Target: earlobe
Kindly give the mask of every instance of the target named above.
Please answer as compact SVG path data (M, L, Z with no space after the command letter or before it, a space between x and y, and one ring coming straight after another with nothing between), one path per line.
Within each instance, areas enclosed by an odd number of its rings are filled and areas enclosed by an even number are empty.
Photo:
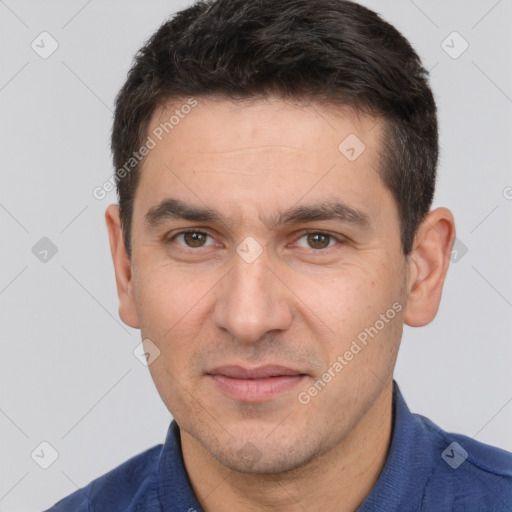
M424 326L431 322L436 316L441 298L443 286L450 260L450 256L455 238L455 226L452 213L447 208L438 208L429 212L420 226L416 235L412 251L409 256L407 305L404 320L407 325L414 327Z
M126 250L124 243L120 217L119 207L116 205L110 205L105 212L105 216L109 237L112 258L114 266L117 290L119 299L119 314L122 321L127 325L133 328L139 328L138 316L135 303L133 288L133 284L131 264L130 258Z

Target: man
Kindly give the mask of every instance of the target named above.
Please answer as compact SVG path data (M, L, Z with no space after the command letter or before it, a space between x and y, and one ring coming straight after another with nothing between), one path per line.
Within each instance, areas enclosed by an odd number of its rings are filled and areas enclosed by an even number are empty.
M453 215L445 207L430 211L435 185L438 149L436 106L418 56L400 33L370 10L345 0L221 0L197 3L165 23L141 50L116 101L112 143L119 199L106 213L122 321L141 332L149 368L160 396L174 417L165 443L140 454L53 506L52 511L386 511L503 511L512 509L512 454L460 435L446 433L426 418L410 413L392 376L404 324L420 327L431 322L437 313L455 234Z

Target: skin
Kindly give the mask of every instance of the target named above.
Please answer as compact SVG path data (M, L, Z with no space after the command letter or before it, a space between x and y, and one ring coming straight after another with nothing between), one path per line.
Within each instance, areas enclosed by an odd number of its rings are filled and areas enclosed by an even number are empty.
M236 102L221 98L198 98L198 105L146 156L135 197L132 228L132 253L130 259L123 245L118 206L112 204L106 213L122 320L156 345L161 352L149 367L158 392L181 429L183 457L195 493L205 511L236 510L242 511L355 510L369 493L385 463L391 434L392 378L404 323L416 327L428 324L437 313L455 234L452 212L442 207L429 212L417 233L412 253L406 259L401 249L397 206L379 177L379 152L383 131L381 120L343 108L293 103L276 98ZM267 400L256 402L238 400L225 394L207 374L214 367L231 364L251 368L275 363L305 373L299 384ZM294 206L316 204L327 199L339 200L367 215L369 222L365 228L334 219L279 226L271 224L277 212ZM398 302L402 309L305 405L298 400L298 394L311 388L362 333ZM170 218L151 226L144 218L151 208L170 197L220 212L223 222L200 222ZM351 162L337 148L349 134L355 134L367 149ZM248 236L263 248L259 257L249 264L235 249ZM177 102L154 112L148 133L171 115ZM173 235L183 228L195 228L210 235L199 240ZM339 238L307 236L305 229Z

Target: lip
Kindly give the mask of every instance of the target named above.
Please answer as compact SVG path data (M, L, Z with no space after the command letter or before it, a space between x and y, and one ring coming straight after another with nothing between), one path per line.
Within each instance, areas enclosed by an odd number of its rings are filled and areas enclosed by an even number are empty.
M207 373L207 376L212 379L218 388L230 397L240 401L253 402L261 402L268 401L283 393L292 389L304 379L307 375L297 370L282 366L276 365L267 365L254 368L245 368L237 365L219 367Z

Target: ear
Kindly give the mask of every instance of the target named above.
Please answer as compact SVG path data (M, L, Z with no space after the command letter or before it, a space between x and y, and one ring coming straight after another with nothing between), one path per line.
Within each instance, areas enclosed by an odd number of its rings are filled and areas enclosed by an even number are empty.
M126 250L124 243L121 225L119 207L116 205L110 205L105 212L105 217L109 235L109 239L115 274L118 295L120 304L119 309L119 315L124 323L133 328L139 328L138 314L136 308L133 290L133 284L130 258Z
M429 212L418 229L409 258L408 275L408 296L404 322L408 325L414 327L424 326L431 322L436 316L441 298L443 285L450 261L450 257L455 238L455 225L452 213L446 208L438 208Z

